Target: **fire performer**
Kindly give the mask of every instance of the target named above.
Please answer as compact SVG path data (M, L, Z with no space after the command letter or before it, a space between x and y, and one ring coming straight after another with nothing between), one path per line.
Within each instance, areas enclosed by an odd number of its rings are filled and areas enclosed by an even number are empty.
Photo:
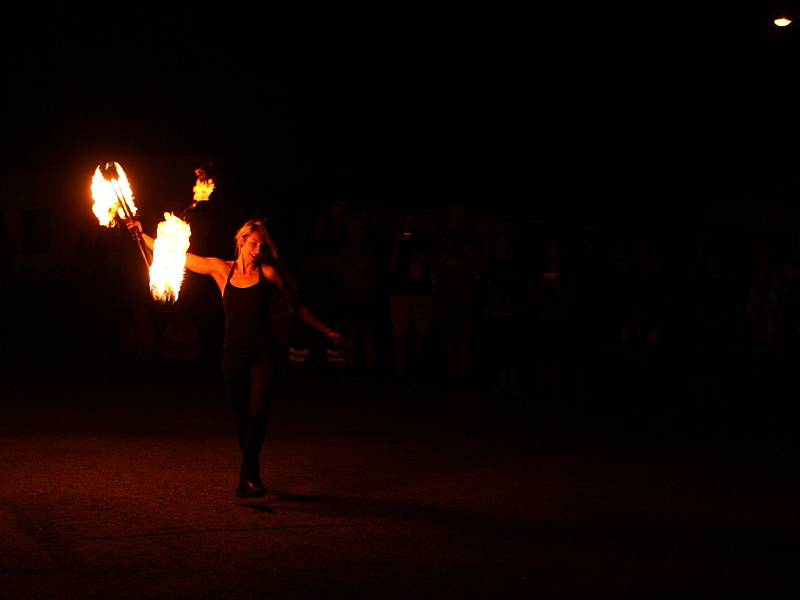
M241 454L239 483L235 491L236 497L260 497L267 493L261 478L260 457L266 431L266 417L274 392L277 346L271 328L269 308L272 294L280 294L288 300L295 315L330 339L339 340L341 335L317 319L306 307L289 296L278 271L268 263L277 264L278 250L262 220L248 220L235 234L236 259L232 261L186 253L186 268L191 272L212 276L221 293L225 321L222 366L227 396L236 414L236 425ZM134 234L140 234L149 248L153 249L154 239L142 232L141 222L129 219L126 224Z

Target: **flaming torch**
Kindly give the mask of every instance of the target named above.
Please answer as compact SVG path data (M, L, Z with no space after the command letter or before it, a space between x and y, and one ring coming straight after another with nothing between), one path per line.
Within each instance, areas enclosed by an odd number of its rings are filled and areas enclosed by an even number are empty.
M173 302L177 301L183 278L191 230L189 224L170 213L164 213L165 220L160 223L157 228L157 236L154 242L153 263L150 269L150 288L153 298L165 302Z
M197 207L200 202L208 201L215 188L215 184L214 179L208 176L206 172L201 166L194 170L197 177L195 185L193 188L193 202L180 213L180 217L185 219L188 213Z
M96 168L91 185L93 201L92 209L102 226L113 227L117 225L117 219L131 219L136 216L137 208L133 201L133 192L124 170L118 162L106 162ZM150 263L147 248L140 234L136 232L134 236L145 264L149 267Z
M213 179L208 177L204 169L198 167L195 171L197 179L193 190L194 194L192 203L177 216L171 213L164 213L165 220L158 225L156 238L154 244L153 263L150 269L150 288L153 298L165 302L173 302L177 301L184 274L186 258L191 230L187 220L188 213L204 201L208 201L215 186Z

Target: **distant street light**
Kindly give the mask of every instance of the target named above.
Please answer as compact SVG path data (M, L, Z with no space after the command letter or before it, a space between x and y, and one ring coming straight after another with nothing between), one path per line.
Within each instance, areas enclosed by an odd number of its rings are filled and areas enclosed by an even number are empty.
M789 26L792 22L791 19L785 18L786 17L782 17L774 20L774 24L779 27L785 27Z

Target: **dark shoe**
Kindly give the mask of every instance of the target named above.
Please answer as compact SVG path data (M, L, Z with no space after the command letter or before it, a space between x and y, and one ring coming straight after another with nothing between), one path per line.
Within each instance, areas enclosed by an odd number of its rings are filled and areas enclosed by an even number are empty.
M262 497L266 495L266 490L259 481L249 480L241 480L236 489L235 495L241 498Z

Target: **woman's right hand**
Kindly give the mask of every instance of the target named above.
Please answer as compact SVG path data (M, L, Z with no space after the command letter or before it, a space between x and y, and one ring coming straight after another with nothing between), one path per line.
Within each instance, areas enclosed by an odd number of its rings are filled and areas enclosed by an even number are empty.
M143 232L141 222L135 219L125 219L124 222L126 226L131 233L135 235L141 235Z

